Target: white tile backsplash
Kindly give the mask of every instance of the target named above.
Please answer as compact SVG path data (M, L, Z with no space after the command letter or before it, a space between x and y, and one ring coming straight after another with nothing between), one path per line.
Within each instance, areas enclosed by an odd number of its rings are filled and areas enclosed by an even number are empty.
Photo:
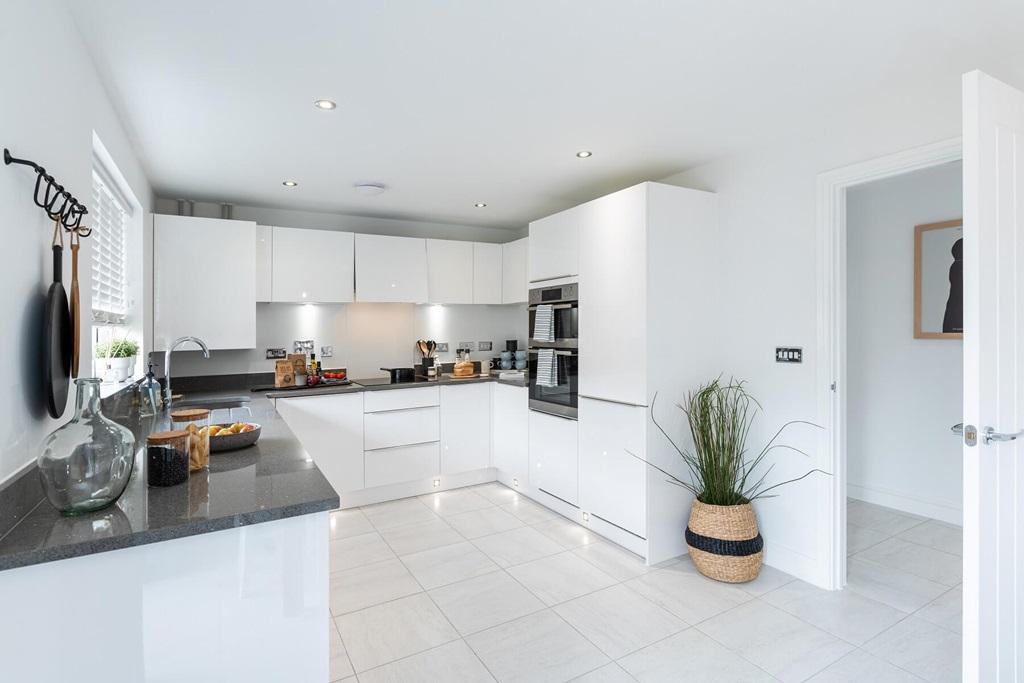
M453 361L457 344L460 340L492 341L494 351L473 353L474 360L486 360L504 349L506 339L518 339L521 348L525 347L527 332L526 304L494 305L429 305L364 303L342 304L305 304L257 303L256 326L257 349L213 351L207 361L199 352L185 351L175 352L171 371L176 376L272 372L275 361L265 359L265 348L283 347L291 352L294 339L313 339L316 350L325 345L334 346L334 356L324 362L324 368L347 367L351 378L384 376L379 367L409 366L420 358L414 343L420 338L449 343L450 352L440 355L443 361ZM154 354L152 359L158 376L162 375L163 354Z

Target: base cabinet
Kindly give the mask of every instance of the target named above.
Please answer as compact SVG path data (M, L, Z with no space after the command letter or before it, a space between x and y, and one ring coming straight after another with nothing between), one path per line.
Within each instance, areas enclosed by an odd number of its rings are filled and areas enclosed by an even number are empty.
M441 474L453 474L490 467L491 457L491 383L481 383L456 386L440 386L440 434L441 438L440 461Z
M364 488L363 428L363 393L289 398L277 400L277 411L300 440L303 446L327 479L339 494Z
M579 439L580 507L589 513L641 537L645 537L646 464L639 459L645 457L646 408L604 401L582 398L579 402Z
M439 450L437 442L432 442L365 451L366 480L366 488L414 481L436 476L439 469Z
M577 421L534 411L529 412L529 445L530 485L573 505L579 505L579 468L578 445L578 425Z
M525 486L529 480L529 450L528 433L529 429L528 388L499 384L493 385L492 404L492 464L498 471L499 480L508 485L518 484Z

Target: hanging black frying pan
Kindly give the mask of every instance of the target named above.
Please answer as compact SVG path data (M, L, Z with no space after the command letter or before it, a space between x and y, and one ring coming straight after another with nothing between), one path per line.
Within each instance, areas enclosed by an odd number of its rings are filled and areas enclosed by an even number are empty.
M68 299L62 283L62 268L63 236L61 223L58 218L55 225L52 247L53 259L53 281L48 289L45 312L43 345L44 391L46 395L48 412L54 418L59 418L65 410L69 388L72 354L72 333Z

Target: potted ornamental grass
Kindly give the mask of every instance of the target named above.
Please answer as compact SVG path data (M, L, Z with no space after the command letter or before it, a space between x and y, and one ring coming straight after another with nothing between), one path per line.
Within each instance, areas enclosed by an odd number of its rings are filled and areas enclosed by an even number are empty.
M138 342L125 338L120 340L115 340L108 343L103 343L96 346L94 355L102 364L104 381L111 382L124 382L131 378L136 362L136 358L139 347Z
M746 391L744 381L732 380L725 382L718 378L688 393L683 403L676 406L686 415L693 443L693 450L682 450L654 418L652 401L652 420L678 452L691 475L690 481L684 481L659 468L675 484L690 491L695 497L685 535L691 558L700 573L717 580L734 583L751 581L758 576L763 560L763 541L759 533L752 501L772 497L775 489L821 471L813 469L796 478L769 485L767 480L775 465L764 466L766 456L773 450L784 449L807 455L798 449L777 442L787 427L798 424L815 425L799 420L785 423L756 455L748 455L747 439L760 404Z

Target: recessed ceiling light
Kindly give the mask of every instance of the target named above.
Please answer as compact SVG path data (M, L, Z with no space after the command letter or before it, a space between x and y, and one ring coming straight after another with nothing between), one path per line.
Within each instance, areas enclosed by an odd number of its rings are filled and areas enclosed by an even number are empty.
M477 208L484 208L488 205L487 204L482 202L478 202L473 205Z
M354 186L355 190L360 194L366 196L372 196L381 194L386 190L386 186L381 183L356 183Z
M323 110L334 110L337 106L336 102L328 99L316 99L313 104L316 108Z
M299 184L295 181L291 180L287 180L282 182L282 184L287 187L295 187Z
M577 158L587 158L591 156L592 156L592 152L587 150L581 150L576 153Z

